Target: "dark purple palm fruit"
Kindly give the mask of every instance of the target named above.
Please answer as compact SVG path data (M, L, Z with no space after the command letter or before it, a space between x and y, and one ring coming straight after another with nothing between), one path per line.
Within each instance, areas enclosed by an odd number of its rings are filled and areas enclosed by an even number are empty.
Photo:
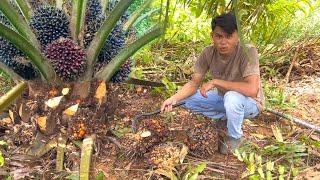
M195 124L193 128L191 128L187 131L188 141L186 142L191 152L201 157L209 157L209 156L214 154L214 153L218 148L218 133L216 129L214 127L213 123L209 122L203 122L199 124Z
M29 5L33 8L31 9L35 9L39 7L44 5L44 4L43 0L28 0Z
M21 56L24 54L18 49L11 43L7 40L1 36L0 37L0 58L3 59L11 59L16 56ZM15 30L10 22L0 10L0 23L4 24L4 25L13 30Z
M113 57L114 58L120 51L120 50L124 48L125 44L126 37L124 31L122 30L122 26L121 26L118 24L117 24L110 33L102 49L98 59L100 63L109 63Z
M132 60L130 59L124 63L121 67L115 74L112 78L111 81L114 83L119 83L123 82L127 80L131 72L132 64Z
M86 8L86 12L85 19L86 23L92 22L93 21L97 19L101 16L103 15L103 10L100 0L88 0L87 3Z
M35 35L36 33L38 39L43 47L45 49L47 45L56 40L62 37L67 38L71 36L70 30L69 27L69 21L67 15L60 9L55 7L49 6L42 6L37 9L36 10L30 20L30 25L35 32Z
M55 70L55 71L59 77L66 81L72 81L77 79L85 70L86 65L85 56L85 51L79 46L74 43L71 39L61 38L54 42L50 44L49 44L46 50L46 55L51 62Z
M100 28L101 27L103 22L105 19L104 17L100 17L98 18L93 20L86 23L85 26L84 44L84 47L87 48L88 48L94 37L96 33Z

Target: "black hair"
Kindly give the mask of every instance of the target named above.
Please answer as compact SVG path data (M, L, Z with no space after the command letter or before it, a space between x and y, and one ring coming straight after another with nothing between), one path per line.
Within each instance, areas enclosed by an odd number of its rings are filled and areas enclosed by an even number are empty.
M214 30L216 26L218 26L222 28L226 33L231 34L237 30L237 26L236 19L235 15L231 12L230 12L219 15L213 18L211 24L212 31Z

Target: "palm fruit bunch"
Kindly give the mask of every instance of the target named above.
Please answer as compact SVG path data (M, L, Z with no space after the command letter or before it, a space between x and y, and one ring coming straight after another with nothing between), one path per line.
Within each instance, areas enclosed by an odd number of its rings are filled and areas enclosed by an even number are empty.
M154 119L145 119L145 120L140 123L139 122L139 127L137 131L137 133L129 133L124 136L121 140L121 144L124 148L126 152L127 156L132 156L136 155L140 156L147 152L154 146L160 143L165 141L169 135L169 130L168 128L162 121Z
M70 37L69 21L67 16L63 11L58 8L50 6L42 6L38 8L37 8L30 20L30 26L32 27L36 34L38 39L43 47L44 48L49 44L54 41L62 37L66 38Z
M44 5L44 4L43 0L28 0L29 5L34 9L35 9L40 6Z
M123 24L128 18L129 15L127 11L117 23L109 35L98 57L97 63L95 69L97 72L104 65L110 62L119 52L119 51L125 47L126 39L126 35L122 28L123 28ZM106 18L106 17L102 12L102 7L99 0L89 0L87 5L86 22L85 32L84 39L84 48L88 48L94 37L97 31L99 30ZM126 63L122 65L112 78L111 81L115 83L119 83L125 81L128 77L131 71L132 64L132 60L130 58ZM111 0L108 4L107 11L110 13L118 1Z
M101 4L99 0L88 0L87 3L86 8L86 12L85 21L88 22L86 23L91 22L99 18L103 13L103 9Z
M52 64L55 70L55 71L60 78L66 81L71 81L76 79L84 72L86 65L85 56L85 52L81 47L76 45L71 39L70 39L61 38L57 40L48 45L46 51L46 55Z
M75 126L72 126L72 138L76 140L79 140L84 138L84 137L87 133L85 124L82 122L81 122Z
M128 79L130 72L131 74L132 60L130 59L128 60L127 60L115 74L112 78L111 81L115 83L120 83L126 81Z
M149 135L149 131L140 131L136 133L127 133L120 141L121 146L123 147L125 151L125 155L128 157L141 156L145 153L151 148L159 142L158 138L157 137L152 135L153 134Z
M34 78L38 76L38 73L30 62L28 62L24 53L18 49L10 42L4 38L0 36L0 61L9 67L15 72L25 79L29 80ZM14 30L11 24L5 16L0 12L0 22L7 26L8 27Z
M81 102L76 113L76 114L71 117L71 118L67 120L68 133L71 135L72 139L77 140L83 139L84 137L88 135L95 134L98 136L105 136L107 130L108 130L107 126L104 122L100 120L96 120L96 112L91 110L93 109L82 103ZM67 107L71 106L73 104L68 104Z
M147 130L151 132L155 135L158 136L159 140L162 142L166 141L169 135L169 129L167 124L166 124L162 121L158 119L143 119L139 124L138 132L139 131L143 131Z
M190 128L187 132L188 139L187 142L186 142L191 152L198 156L203 157L207 157L214 154L218 147L218 133L212 122L201 122L203 123L195 124L193 128Z
M104 45L98 57L98 63L102 64L109 63L112 58L116 56L121 49L124 48L125 44L125 35L122 29L122 26L118 25L116 25L109 35L107 40ZM105 17L103 16L87 23L85 34L84 43L85 49L89 46L93 39L96 32L98 31L105 19Z
M176 166L178 165L180 161L180 157L187 155L185 154L181 154L182 150L181 146L169 142L167 143L160 144L154 147L146 156L148 158L148 162L153 168L157 168L162 169L171 170Z
M82 73L85 67L85 55L82 54L88 48L96 33L102 25L106 18L105 12L103 10L100 0L88 0L87 2L85 18L85 23L83 44L84 46L82 50L69 40L65 40L67 42L63 43L58 39L64 38L67 39L71 38L70 24L68 15L71 9L62 10L56 7L47 5L42 5L48 3L41 3L35 0L29 0L30 4L36 8L30 19L30 25L40 43L42 51L52 62L56 72L61 79L68 81L76 80ZM27 79L34 79L38 73L33 67L31 63L26 59L24 54L17 49L7 41L0 37L0 57L3 62L14 69L18 74ZM126 39L126 35L123 29L123 22L129 18L125 14L118 22L110 33L100 52L96 65L96 70L107 64L125 47ZM123 64L111 80L113 82L122 82L126 80L131 71L131 59L129 59L127 63ZM107 6L108 11L111 11L119 1L110 1L108 8ZM66 1L64 5L68 4L72 1ZM6 18L0 16L0 20ZM62 54L58 54L61 50Z

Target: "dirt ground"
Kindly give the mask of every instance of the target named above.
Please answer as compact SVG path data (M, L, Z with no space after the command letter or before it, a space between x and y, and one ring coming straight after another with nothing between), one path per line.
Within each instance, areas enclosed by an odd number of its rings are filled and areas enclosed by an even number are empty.
M174 112L138 119L138 127L145 122L153 122L163 124L159 129L154 129L161 134L155 137L151 145L141 144L149 148L142 148L143 152L135 156L128 156L126 152L129 149L121 149L122 142L127 142L126 135L132 133L132 119L139 113L156 111L164 98L153 95L151 88L137 87L130 89L128 85L111 86L108 95L113 98L107 99L106 105L97 106L97 102L91 99L81 102L76 115L68 120L61 116L62 111L77 101L77 98L67 96L60 107L54 110L49 109L44 105L47 100L59 95L59 88L53 87L47 87L30 99L26 94L11 107L8 117L2 119L2 124L0 133L1 139L8 143L1 148L5 158L5 165L0 172L3 177L10 175L15 179L24 178L51 178L56 179L65 178L74 172L78 171L81 157L81 139L96 133L96 140L94 146L94 153L92 158L91 177L95 177L100 172L104 172L106 179L146 179L160 179L160 175L154 172L156 167L151 163L149 155L154 148L164 143L171 142L179 145L188 143L188 133L201 125L205 128L209 126L213 128L215 124L210 120L201 116L193 114L181 108L177 108ZM187 155L182 163L175 163L176 171L183 175L191 164L195 166L202 162L206 162L207 168L201 177L206 178L214 177L229 178L238 178L245 169L245 165L232 155L226 156L217 153L217 146L207 142L217 143L218 135L212 128L209 134L202 137L199 148L207 149L212 154ZM58 138L60 133L69 137L66 146L63 172L54 172L57 156L57 148L44 147L39 149L40 144L49 144ZM42 117L46 117L49 124L43 127L39 121ZM38 157L29 152L43 152L47 152ZM52 124L50 119L54 119L57 124ZM151 124L149 128L158 128ZM165 135L160 133L168 131ZM154 133L152 130L152 139Z
M106 111L91 111L97 104L93 101L85 102L77 118L69 119L67 126L61 122L55 127L60 130L48 135L41 135L39 125L33 119L23 118L12 122L2 123L0 130L0 140L5 140L9 145L0 148L5 158L5 166L0 169L0 176L4 177L10 175L16 179L22 178L29 179L37 178L44 179L62 179L68 177L79 170L81 151L79 143L83 137L78 137L72 133L79 134L83 123L86 129L85 137L91 134L98 134L94 146L94 151L92 159L91 174L92 179L103 171L106 179L161 179L165 177L156 173L156 169L150 162L149 156L151 148L139 156L127 156L126 152L116 143L122 143L125 135L132 132L131 120L138 114L157 110L164 98L154 94L151 88L139 86L117 85L112 87L109 95L118 98L111 98L102 109ZM299 137L303 134L316 140L320 139L319 135L307 129L302 128L284 119L264 111L256 120L246 120L243 125L244 137L258 148L262 148L272 143L273 135L271 125L281 126L284 138L289 140ZM219 154L216 147L213 153L205 158L189 152L182 163L177 163L174 172L182 177L187 172L190 165L195 166L202 162L206 163L206 170L200 174L199 179L239 179L246 168L245 164L232 155L227 156ZM169 133L168 137L163 141L152 145L155 146L165 142L171 142L185 144L188 140L188 133L199 124L203 123L214 124L211 120L199 115L194 114L180 107L170 113L157 115L139 119L139 121L158 121L164 123ZM288 91L291 95L297 99L298 106L289 112L299 118L305 119L316 124L319 122L320 113L319 78L314 78L311 83L307 81L292 84ZM57 152L55 147L39 158L27 154L40 141L45 144L58 137L58 133L69 131L70 138L67 142L64 163L64 170L60 172L54 172ZM312 158L302 162L311 168L320 162L319 149L315 149ZM55 94L48 89L45 96L38 97L38 101L42 103ZM40 115L55 116L54 111L48 112L40 108ZM94 120L98 113L100 118L99 124ZM69 106L73 103L64 103L64 108ZM15 107L15 117L19 110ZM106 112L107 116L103 117L102 112ZM77 101L75 99L69 99L69 102ZM315 167L312 172L319 172ZM305 170L301 173L309 174Z
M298 118L305 120L314 124L318 126L320 126L320 77L314 76L316 77L309 77L308 79L304 79L300 81L294 81L290 83L286 89L287 93L287 95L291 97L298 103L295 104L297 104L295 108L289 111L289 113Z

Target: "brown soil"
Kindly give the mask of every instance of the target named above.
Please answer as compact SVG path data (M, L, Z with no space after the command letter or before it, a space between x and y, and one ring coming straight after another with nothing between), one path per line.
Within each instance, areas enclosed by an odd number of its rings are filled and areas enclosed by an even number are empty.
M59 96L62 87L51 85L40 90L34 89L30 97L27 91L20 100L15 103L10 109L13 112L14 122L6 122L2 121L1 136L1 140L8 141L8 146L1 148L3 153L6 158L6 165L0 175L6 175L11 174L15 179L22 178L30 178L34 177L59 179L64 178L71 173L79 170L81 150L77 144L82 139L95 133L97 137L94 146L94 152L92 160L91 177L95 177L99 172L103 171L108 179L147 179L150 177L157 179L161 176L153 173L151 165L147 155L152 148L148 149L146 153L131 157L126 156L126 151L117 145L126 134L132 131L131 121L135 115L144 112L150 112L158 109L163 98L152 95L151 89L139 87L131 90L125 85L117 86L119 85L110 86L108 90L108 97L105 101L105 105L97 106L97 101L93 98L89 98L85 100L81 100L77 113L71 118L66 118L63 114L64 110L79 101L78 97L66 96L58 107L53 110L45 106L45 101L53 97ZM190 154L186 157L183 164L177 164L176 169L182 174L187 171L188 164L198 164L201 162L207 162L207 168L202 176L209 177L238 178L245 169L244 163L239 162L233 155L227 156L221 155L216 151L211 155L205 158L197 157ZM138 121L161 121L169 131L169 135L165 142L184 143L188 140L187 132L190 128L194 128L196 124L206 123L214 125L212 121L201 116L193 114L181 108L177 108L174 112L166 114L162 114L140 119ZM68 138L65 154L64 167L64 172L55 172L56 155L56 148L52 149L41 157L30 156L30 152L37 151L37 145L43 143L48 143L59 136L59 134L65 134ZM37 118L46 116L48 123L44 129L38 122ZM151 145L154 146L160 144L163 140ZM93 84L94 90L98 84ZM88 97L95 97L91 93Z
M126 152L114 140L121 143L126 134L132 133L131 121L138 113L157 111L164 98L153 95L151 88L137 87L131 88L127 85L113 85L109 87L107 98L104 104L99 106L95 98L89 98L81 101L77 114L71 118L66 119L61 115L62 111L77 102L80 98L68 96L61 103L61 107L53 111L44 106L44 101L60 95L61 88L53 85L42 89L39 93L34 89L34 95L31 99L27 93L14 105L10 108L13 112L14 122L1 122L0 139L8 142L8 146L0 148L6 158L6 163L0 172L0 176L4 177L10 173L15 178L31 178L58 179L65 178L73 172L79 171L81 151L80 146L76 144L84 138L93 134L97 135L94 147L94 153L92 159L91 177L93 178L100 172L104 172L106 179L158 179L164 177L155 173L147 157L152 148L137 156L126 156ZM257 120L245 121L243 128L246 139L254 144L254 148L262 148L272 143L273 136L271 125L280 126L285 139L298 139L304 135L320 140L319 136L307 129L301 128L290 122L272 114L264 112ZM225 156L215 151L212 155L205 157L197 157L190 151L183 163L175 165L176 170L183 175L188 169L188 165L196 165L202 162L206 162L207 166L206 170L200 174L200 178L205 179L219 178L228 179L238 179L247 167L233 155ZM156 115L138 120L139 122L156 120L164 123L169 130L169 135L165 142L183 143L188 144L188 137L187 132L199 124L205 123L212 124L211 120L189 112L182 108L177 108L171 113ZM65 152L64 171L55 173L56 155L56 147L40 157L29 156L30 149L36 149L36 144L46 143L55 138L62 133L69 137ZM57 121L41 132L36 120L40 116L46 116ZM320 163L319 149L313 149L309 160L303 159L303 163L310 166ZM303 96L302 100L307 100L307 109L318 108L310 104L319 102L319 96L308 95L308 97ZM317 117L317 110L309 116ZM155 146L161 143L160 141L152 145ZM97 84L92 85L96 90ZM93 93L88 97L94 97ZM302 108L304 104L298 107Z

